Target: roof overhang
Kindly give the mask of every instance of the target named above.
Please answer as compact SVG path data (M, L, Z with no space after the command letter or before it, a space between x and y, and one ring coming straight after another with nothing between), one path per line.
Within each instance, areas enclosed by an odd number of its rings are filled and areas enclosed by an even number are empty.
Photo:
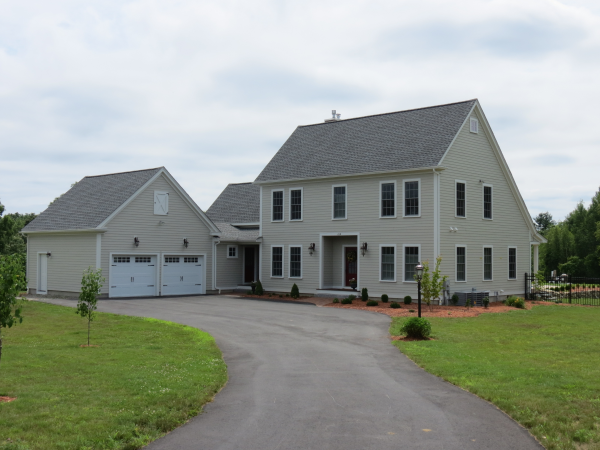
M41 230L23 231L19 232L24 235L39 234L62 234L85 233L104 233L108 230L105 228L92 228L90 229L80 229L58 230Z

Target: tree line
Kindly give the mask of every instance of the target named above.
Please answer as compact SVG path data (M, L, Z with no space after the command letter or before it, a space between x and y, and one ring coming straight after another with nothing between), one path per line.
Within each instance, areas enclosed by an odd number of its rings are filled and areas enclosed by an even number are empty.
M37 216L33 213L24 214L18 213L4 214L5 209L4 205L0 202L0 255L21 255L24 259L26 255L27 243L27 238L19 233L23 228Z
M539 268L541 272L548 276L553 270L557 270L559 274L565 273L573 276L600 277L600 189L593 197L590 205L586 208L581 200L572 212L568 214L563 221L556 222L549 212L540 213L533 219L538 231L548 240L548 244L541 244L539 251Z

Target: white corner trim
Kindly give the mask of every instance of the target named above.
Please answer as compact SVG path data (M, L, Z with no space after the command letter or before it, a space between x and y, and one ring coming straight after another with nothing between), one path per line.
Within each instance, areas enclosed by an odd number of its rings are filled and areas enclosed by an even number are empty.
M97 235L96 233L96 269L101 269L101 251L102 247L101 242L102 234L98 233Z

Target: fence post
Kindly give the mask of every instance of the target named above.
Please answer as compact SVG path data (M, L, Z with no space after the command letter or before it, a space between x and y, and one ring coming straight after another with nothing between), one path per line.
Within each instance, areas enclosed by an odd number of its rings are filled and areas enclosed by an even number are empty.
M569 304L573 303L572 302L572 297L571 293L572 287L572 275L570 274L568 275L569 289Z
M525 299L528 300L529 300L528 282L528 273L525 273L525 278L524 276L525 282Z

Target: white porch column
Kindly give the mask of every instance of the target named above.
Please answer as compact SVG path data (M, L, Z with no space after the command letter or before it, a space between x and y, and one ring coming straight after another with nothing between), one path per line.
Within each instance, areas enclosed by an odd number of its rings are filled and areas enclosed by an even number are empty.
M539 244L533 246L533 269L535 275L539 270Z

